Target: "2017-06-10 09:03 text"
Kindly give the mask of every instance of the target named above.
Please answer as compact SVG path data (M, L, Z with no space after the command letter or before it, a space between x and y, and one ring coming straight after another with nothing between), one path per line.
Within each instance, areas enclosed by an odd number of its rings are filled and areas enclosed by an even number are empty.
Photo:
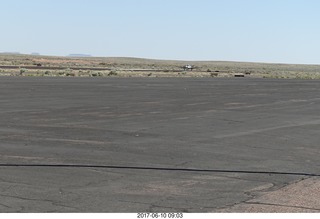
M175 218L180 219L178 218L183 218L183 213L137 213L137 218L142 219L153 218L157 218L155 219L160 218L158 219L167 218L173 219Z

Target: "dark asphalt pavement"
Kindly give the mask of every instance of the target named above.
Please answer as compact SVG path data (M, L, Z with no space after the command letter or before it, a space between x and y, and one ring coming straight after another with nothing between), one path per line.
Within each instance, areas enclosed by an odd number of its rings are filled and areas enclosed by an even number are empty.
M235 78L229 79L199 78L62 78L34 77L0 77L0 212L220 212L258 196L262 192L273 191L314 174L320 174L319 151L320 125L320 81Z

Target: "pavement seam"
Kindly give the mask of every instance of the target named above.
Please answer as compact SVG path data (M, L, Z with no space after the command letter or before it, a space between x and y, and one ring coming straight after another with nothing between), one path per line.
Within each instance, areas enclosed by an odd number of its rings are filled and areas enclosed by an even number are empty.
M275 206L282 207L286 207L295 208L304 209L311 210L320 211L320 209L312 208L305 207L301 206L293 206L289 205L275 204L270 203L256 202L245 201L242 203L247 204L265 205Z
M133 166L129 166L107 165L95 165L73 164L6 164L0 163L0 167L36 167L59 168L91 168L108 169L112 169L143 170L166 171L194 172L200 172L223 173L227 173L250 174L258 174L281 175L286 175L301 176L316 177L320 177L320 174L309 173L295 172L270 171L261 171L239 170L234 170L212 169L208 169L186 168L180 168L158 167L153 167Z

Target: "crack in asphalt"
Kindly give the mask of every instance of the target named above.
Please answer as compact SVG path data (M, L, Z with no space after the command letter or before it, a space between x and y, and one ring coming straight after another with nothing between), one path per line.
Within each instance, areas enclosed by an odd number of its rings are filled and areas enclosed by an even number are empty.
M232 173L255 174L265 174L284 175L307 176L311 177L312 176L320 176L320 174L304 173L295 172L291 172L259 171L255 171L233 170L211 169L179 168L148 167L130 166L123 166L101 165L94 165L60 164L0 164L0 167L37 167L60 168L88 168L111 169L116 169L139 170L144 170L167 171L176 171L195 172L228 173ZM249 191L244 193L248 196L248 199L241 202L233 204L227 207L228 208L237 205L241 203L246 204L253 204L270 205L286 207L291 207L312 210L320 211L320 209L309 208L300 206L293 206L281 205L266 203L262 203L250 201L256 196ZM148 205L150 209L157 208L180 209L178 210L186 211L186 209L159 205L155 204L134 202L130 203L136 203ZM73 207L60 205L54 201L46 200L41 200L50 202L54 205L62 207L72 208ZM131 202L129 201L117 200L120 202ZM36 199L28 199L35 201L41 201ZM19 198L21 197L7 196L10 197ZM216 209L213 207L204 207L207 208L211 208ZM221 209L227 209L225 207Z
M1 197L13 198L29 201L35 201L48 202L52 203L52 202L51 200L41 199L28 198L24 197L16 196L8 195L0 194Z
M259 174L282 175L306 176L320 177L320 174L311 173L295 172L273 171L261 171L239 170L216 169L210 169L188 168L180 168L158 167L154 167L132 166L127 166L105 165L94 165L72 164L1 164L0 162L0 167L36 167L59 168L88 168L111 169L115 169L138 170L145 170L164 171L168 171L191 172L195 172L228 173L251 174Z
M80 210L74 207L73 207L60 204L57 201L45 199L41 199L29 198L17 196L8 195L0 194L0 198L1 197L13 198L27 201L46 202L51 203L53 206L67 208L78 210ZM8 207L10 208L9 205Z
M305 207L301 206L292 206L290 205L276 204L269 203L257 202L246 201L242 203L247 204L265 205L275 206L282 207L286 207L295 208L304 209L311 210L320 211L320 209L314 208Z
M188 210L183 208L178 207L166 206L156 204L148 203L133 201L117 200L118 202L129 203L145 205L149 206L148 209L150 209L146 212L156 212L152 209L157 208L162 208L169 209L178 210L182 212L188 212ZM189 210L191 209L189 208L188 208Z
M1 206L8 208L13 208L4 204L0 203L0 207Z

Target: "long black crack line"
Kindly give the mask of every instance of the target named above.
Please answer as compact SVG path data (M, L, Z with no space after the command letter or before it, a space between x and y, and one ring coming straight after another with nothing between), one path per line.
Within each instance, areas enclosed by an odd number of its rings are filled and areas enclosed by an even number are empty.
M239 170L234 170L212 169L208 169L186 168L177 168L155 167L151 167L131 166L127 166L105 165L93 165L71 164L1 164L0 162L0 167L36 167L59 168L88 168L111 169L116 169L139 170L145 170L164 171L168 171L191 172L197 172L220 173L229 173L252 174L264 174L283 175L306 176L315 176L319 177L320 175L320 174L309 173L295 172L272 171L261 171Z
M258 202L254 202L248 201L243 203L248 204L263 205L275 206L278 207L283 207L296 208L309 210L320 211L320 209L315 208L311 208L302 206L289 205L279 204L268 203Z

